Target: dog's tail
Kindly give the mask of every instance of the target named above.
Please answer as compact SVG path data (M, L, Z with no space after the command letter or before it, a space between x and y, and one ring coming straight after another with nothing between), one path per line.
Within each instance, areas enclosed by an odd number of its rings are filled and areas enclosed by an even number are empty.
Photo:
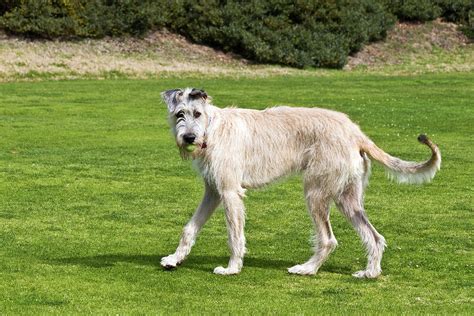
M405 161L390 155L385 152L377 146L371 140L367 139L362 143L361 150L369 155L370 157L379 162L385 167L389 177L399 183L420 183L429 182L440 168L441 162L441 154L439 148L425 135L422 134L418 136L418 141L428 146L432 152L431 158L429 160L422 162L415 162Z

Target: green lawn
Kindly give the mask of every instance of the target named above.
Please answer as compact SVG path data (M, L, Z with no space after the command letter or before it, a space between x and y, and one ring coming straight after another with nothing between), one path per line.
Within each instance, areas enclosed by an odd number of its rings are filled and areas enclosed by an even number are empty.
M331 72L321 77L276 77L261 79L196 79L76 81L0 84L0 314L79 313L135 314L223 312L293 314L334 313L472 313L474 307L473 286L473 236L474 74L448 74L396 77ZM285 269L310 257L311 224L305 209L300 178L295 176L262 190L248 192L246 233L249 250L242 273L238 276L224 277L211 274L213 267L227 263L228 255L223 210L219 210L204 228L188 260L176 271L163 271L159 264L160 258L174 251L182 228L191 215L202 194L202 184L188 161L181 161L167 125L165 105L160 102L161 90L185 86L204 87L217 105L262 108L279 104L326 107L348 113L381 148L404 159L421 160L429 157L429 150L415 141L418 133L427 133L439 146L443 155L442 169L431 184L420 186L397 185L386 180L382 168L374 163L370 187L366 195L366 207L372 222L387 240L388 246L382 263L383 274L378 280L357 280L350 274L366 265L364 251L355 232L335 209L332 214L333 228L340 245L315 277L288 275Z

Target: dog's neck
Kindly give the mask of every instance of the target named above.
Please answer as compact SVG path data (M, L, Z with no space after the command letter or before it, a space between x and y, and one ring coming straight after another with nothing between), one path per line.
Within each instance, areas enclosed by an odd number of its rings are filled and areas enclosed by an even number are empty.
M206 129L206 131L204 134L204 141L201 145L201 149L204 149L208 147L207 140L208 132L207 132L211 127L214 120L214 116L217 110L218 111L220 109L211 104L208 104L209 109L208 112L208 121Z

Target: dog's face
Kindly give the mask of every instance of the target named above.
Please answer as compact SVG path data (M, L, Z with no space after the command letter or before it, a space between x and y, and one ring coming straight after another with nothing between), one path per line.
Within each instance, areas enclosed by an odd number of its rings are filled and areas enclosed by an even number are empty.
M187 156L184 147L191 144L196 145L198 151L202 149L205 142L205 132L208 122L208 116L206 112L208 106L209 98L203 90L192 88L175 89L162 92L161 95L168 107L168 118L171 129L175 137L178 146L183 156Z

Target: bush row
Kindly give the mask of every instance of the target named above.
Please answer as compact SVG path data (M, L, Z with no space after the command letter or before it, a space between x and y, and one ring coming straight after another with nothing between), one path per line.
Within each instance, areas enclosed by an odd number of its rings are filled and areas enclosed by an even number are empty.
M393 25L396 17L403 20L427 21L442 16L447 20L462 23L467 33L473 33L474 11L472 0L268 0L127 0L3 0L0 4L0 27L9 32L33 37L56 38L117 36L126 34L141 35L149 30L166 27L195 41L237 53L247 58L258 62L282 64L297 67L320 67L341 68L346 62L349 54L357 51L368 42L384 38L388 29Z
M4 4L0 6L0 26L9 32L32 37L51 38L92 37L117 36L126 34L133 35L140 35L154 27L164 26L163 16L160 12L163 7L158 2L134 0L120 0L116 1L110 0L5 0Z

